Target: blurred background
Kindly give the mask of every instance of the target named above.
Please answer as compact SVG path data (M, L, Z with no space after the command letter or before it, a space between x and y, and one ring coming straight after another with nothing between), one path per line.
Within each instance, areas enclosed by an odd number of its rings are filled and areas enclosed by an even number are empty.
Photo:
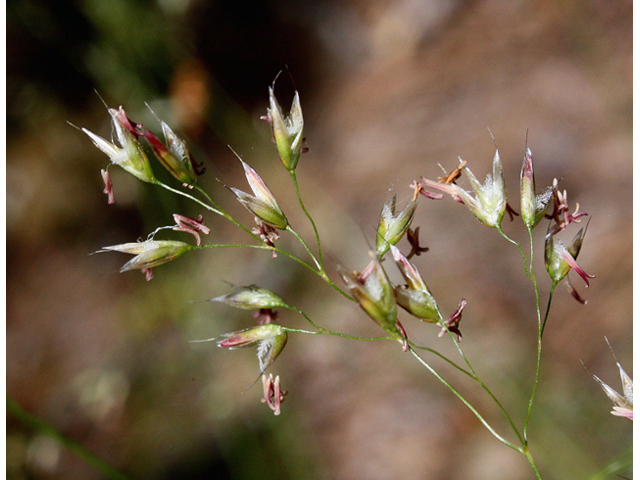
M279 74L274 91L287 111L296 89L300 93L309 153L302 155L297 171L303 197L319 228L332 278L337 264L361 271L389 188L398 193L399 206L412 195L408 185L420 175L434 179L464 158L479 179L489 172L494 149L488 126L500 149L512 205L517 206L518 179L527 131L540 189L559 177L570 201L592 216L578 263L595 278L588 290L576 275L572 283L589 303L582 306L559 284L545 333L542 377L530 432L531 448L545 479L618 478L596 474L631 447L631 423L608 414L612 405L590 373L620 391L619 375L605 335L626 372L632 375L632 1L595 0L321 0L317 1L93 0L81 1L9 0L7 10L7 393L18 405L134 479L531 479L533 475L524 459L495 440L459 400L393 342L356 342L336 337L293 335L272 369L289 393L278 418L261 402L261 385L250 387L258 372L254 350L222 351L213 343L189 343L253 325L252 314L205 300L230 292L229 284L260 284L306 311L321 326L356 335L379 336L379 328L358 309L289 259L247 249L198 251L157 269L150 283L139 272L117 273L128 257L117 253L90 255L102 247L143 239L158 226L173 224L172 213L203 217L212 231L204 243L247 242L246 234L219 218L111 167L116 203L108 206L99 171L110 163L73 124L110 138L109 116L100 99L160 133L144 102L188 142L196 159L208 168L199 183L236 217L249 226L253 221L222 184L248 189L242 170L229 145L264 177L294 227L312 244L313 232L298 207L290 179L277 158L266 121L267 89ZM468 302L461 325L463 346L479 372L521 426L532 384L536 339L535 298L516 249L449 198L438 202L422 199L414 223L428 252L414 259L445 315L454 311L463 296ZM102 475L59 443L9 414L7 418L7 474L10 479L100 479ZM508 439L511 432L488 399L434 357L428 357ZM437 327L400 316L411 340L457 356ZM543 306L550 286L542 257L545 223L536 230L536 264ZM520 221L504 222L505 233L527 245ZM279 312L282 324L305 329L305 321L290 312ZM278 246L305 255L289 235L283 235ZM155 237L191 241L185 234L170 232ZM171 182L155 163L156 174Z

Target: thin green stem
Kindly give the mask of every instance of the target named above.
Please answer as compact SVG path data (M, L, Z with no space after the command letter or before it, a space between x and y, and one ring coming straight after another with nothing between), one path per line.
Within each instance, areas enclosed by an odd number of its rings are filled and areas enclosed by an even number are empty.
M513 240L504 233L499 225L497 228L501 235L508 241L518 247L521 255L526 275L533 283L536 300L536 307L538 326L538 336L536 362L536 369L534 381L534 386L528 404L523 430L523 437L519 437L524 447L528 441L527 435L529 422L533 405L539 382L539 378L541 365L542 343L542 333L543 325L541 321L539 294L537 283L533 270L534 253L533 246L533 237L532 230L528 228L530 251L530 262L527 261L524 251L519 243Z
M517 435L523 447L520 447L510 442L497 433L478 411L470 404L468 400L440 375L417 353L412 346L409 350L418 360L424 366L439 380L456 395L489 431L496 439L505 445L523 454L529 463L535 474L538 480L543 480L533 458L528 449L527 445L523 440L514 424L505 410L497 399L483 383L475 375L465 371L451 362L455 366L463 372L470 376L480 384L500 408L508 420L512 428ZM438 354L442 358L447 361L449 360Z
M525 438L521 435L512 418L508 413L506 409L489 388L478 378L480 377L475 376L474 379L478 384L493 401L498 407L509 424L520 442L523 446L526 442Z
M441 320L440 321L440 325L445 329L457 350L469 369L473 379L478 381L478 377L471 363L466 355L463 350L458 340L456 335L448 329L441 316L440 315Z
M531 395L529 399L523 430L525 443L528 443L528 428L532 410L537 391L539 384L540 373L541 367L542 343L542 336L538 333L537 355L536 368L534 380L534 384Z
M312 217L307 210L302 199L299 188L296 175L295 170L289 170L295 189L298 200L301 208L309 220L311 224L315 234L318 252L319 269L323 270L323 259L322 252L321 243L317 227Z
M217 248L247 248L267 250L276 252L285 256L293 260L317 274L319 273L315 268L294 255L280 249L279 248L266 245L235 244L204 244L206 245L195 246L194 249Z
M529 447L525 447L522 451L523 455L526 457L538 480L542 480L542 477L528 448Z
M325 334L346 338L359 341L370 341L389 340L393 340L392 337L387 336L379 337L359 337L323 329L316 331L310 331L308 330L285 327L285 330L289 332L301 333L314 335Z
M523 430L524 439L525 443L528 443L528 428L532 410L539 383L542 353L542 326L540 308L539 292L535 275L533 271L534 256L533 241L533 233L531 228L527 228L529 237L530 251L530 259L528 269L525 262L525 269L527 270L527 274L533 283L536 300L536 305L537 321L538 327L536 359L536 366L534 378L534 384L527 408L527 412L525 418Z
M155 184L173 193L180 195L193 201L199 204L208 210L220 215L225 215L221 209L217 208L217 204L214 202L211 203L214 205L210 205L195 197L187 193L169 186L158 180L156 180Z
M533 269L534 258L533 239L532 229L528 228L528 232L530 240L531 255L529 269L529 276L534 286L536 301L536 309L538 326L536 362L536 367L534 380L534 384L531 395L529 399L523 430L525 443L528 443L528 428L535 399L539 385L542 356L542 342L544 329L549 316L553 295L557 282L554 281L550 290L544 320L541 316L540 301L539 291L536 278ZM527 449L527 456L536 474L540 477L536 467L530 454Z
M289 170L289 172L293 182L299 204L301 208L311 224L315 235L318 252L318 258L313 254L304 239L289 225L286 229L297 238L311 257L316 265L317 269L316 273L328 284L344 297L352 301L356 301L354 299L341 289L329 278L324 269L324 263L322 253L322 248L318 230L314 220L308 211L302 199L295 170Z
M109 464L76 441L71 439L54 427L24 410L15 400L7 397L7 410L13 414L20 421L40 433L48 436L59 442L66 448L84 461L90 465L104 477L113 480L129 480L129 477L117 470Z
M348 300L355 302L355 300L334 283L326 274L324 271L320 271L315 268L296 256L278 248L273 246L263 245L237 244L206 244L204 245L194 246L193 249L218 248L249 248L267 250L272 251L287 257L293 260L319 276L330 286Z
M479 419L491 432L494 436L507 445L518 450L518 448L503 439L493 430L483 418L462 395L432 368L413 348L416 348L430 352L437 356L458 370L471 378L480 385L501 410L522 443L522 439L512 420L500 402L490 390L477 376L474 372L469 372L442 354L430 348L416 345L410 341L411 349L412 354L457 396L469 407ZM300 309L296 307L289 306L285 307L298 313L306 319L317 331L311 331L287 328L288 331L312 334L327 334L362 341L369 341L387 339L393 339L389 336L383 337L359 337L331 331L317 325ZM463 353L463 358L469 363Z
M527 275L530 279L529 268L527 268L527 262L526 257L521 245L516 241L507 236L502 229L501 226L497 226L496 228L503 237L508 241L516 246L520 252L523 262L526 276Z
M308 267L321 278L330 286L339 293L346 298L351 301L355 301L354 299L334 283L329 277L323 267L316 258L310 250L306 243L293 228L289 225L286 230L291 233L298 239L314 262L316 266L316 269ZM297 260L301 262L302 261L296 258ZM281 250L276 249L277 252ZM285 253L285 255L291 256L289 255Z
M448 329L443 319L440 309L436 306L439 318L438 324L446 331L469 370L465 370L454 362L438 352L430 348L417 346L411 342L408 342L413 346L431 352L445 361L460 371L468 376L482 388L497 406L503 414L505 418L510 425L515 434L522 443L523 441L522 437L511 417L508 413L506 409L489 388L479 377L476 373L470 361L464 352L455 334Z
M633 466L633 447L629 447L612 460L597 472L590 476L588 480L605 480L613 478L615 474L622 479L628 477L623 477L622 474L630 473Z
M299 263L318 275L330 286L344 297L351 301L355 300L345 292L330 279L322 267L322 262L317 259L312 253L304 240L290 226L286 229L293 234L301 243L314 261L316 269L297 257L276 247L268 246L254 233L235 219L221 208L207 193L203 188L196 184L196 189L205 196L212 205L209 205L197 198L185 192L173 188L157 180L156 184L167 190L185 197L199 204L207 209L224 217L236 226L240 228L261 244L260 246L254 246L237 244L221 245L211 245L202 247L238 247L242 246L252 248L258 248L271 250L288 257ZM319 238L316 232L316 237L319 243Z
M220 207L200 185L196 185L196 189L210 202L219 212L222 216L236 226L244 231L257 241L263 243L259 236L253 233L252 231L236 220L229 214Z
M389 336L377 337L362 337L345 334L339 332L335 332L324 328L315 324L307 314L299 308L287 305L285 308L292 310L304 317L317 331L313 331L315 332L305 330L286 328L289 331L302 333L315 334L326 334L361 341L388 340L393 338Z
M505 418L510 425L515 434L521 442L523 441L521 435L511 417L508 413L506 409L484 382L477 375L470 361L464 352L455 334L448 329L444 321L438 306L437 308L440 321L438 323L441 327L445 329L460 355L469 369L468 371L459 366L443 355L431 349L424 347L417 347L428 351L438 356L460 371L467 375L482 388L497 406L503 414ZM415 345L410 342L411 346L416 346Z
M528 428L534 402L539 384L540 373L541 369L542 351L542 337L544 326L550 309L552 292L550 294L549 301L545 318L543 323L541 316L539 291L536 278L533 272L533 264L534 260L533 251L533 234L531 229L528 229L531 249L531 255L529 269L529 277L533 283L536 300L536 308L538 327L537 343L536 362L536 367L534 380L534 384L531 395L529 399L523 430L525 442L528 442Z
M414 348L426 351L438 357L449 364L456 369L462 373L475 380L476 378L473 373L465 369L444 355L437 351L428 347L418 345L411 341L408 341L409 345L410 345Z
M464 352L455 335L447 329L447 331L452 341L456 347L459 353L465 362L469 369L469 372L465 372L479 385L492 400L500 410L520 442L524 444L524 440L511 417L505 408L495 395L483 381L479 377L476 373L470 361Z
M200 193L204 195L211 204L210 205L195 197L183 191L175 189L161 182L156 180L156 184L165 189L189 199L199 204L208 210L220 215L244 231L257 241L263 243L257 235L252 232L246 227L236 220L229 214L225 211L208 195L204 189L198 185L195 187Z
M553 294L556 286L558 282L554 281L552 284L549 295L546 311L542 325L540 329L540 337L542 337L548 318L551 306Z
M353 302L356 302L356 300L344 291L333 282L328 276L324 270L323 270L319 272L316 272L326 283L345 298Z
M300 309L299 308L287 305L286 309L287 308L293 311L294 311L304 317L312 326L318 330L317 334L318 333L326 333L326 329L317 325L312 321L310 317L309 317Z
M534 255L533 234L532 229L527 228L529 237L530 253L530 260L528 263L524 252L520 244L509 237L504 233L500 226L496 228L505 239L518 247L521 255L526 275L533 283L536 300L536 309L538 325L538 336L536 360L536 369L532 393L529 399L523 430L523 437L520 437L524 449L522 453L526 456L536 475L540 479L540 474L528 449L528 428L532 410L539 383L542 354L542 336L550 308L552 295L555 284L553 286L550 293L549 301L544 321L541 321L541 317L539 292L535 275L533 271Z
M524 454L524 450L505 439L499 434L493 428L459 391L448 382L428 363L417 353L413 347L409 347L409 350L420 363L426 368L442 383L467 406L467 407L489 431L498 441L511 448Z
M317 268L318 273L323 271L321 264L319 262L310 250L310 249L302 237L289 225L287 225L286 230L293 234L303 246L309 255L313 260Z
M529 237L530 251L530 261L527 276L528 274L529 278L535 281L535 277L533 271L534 248L533 235L532 228L527 228ZM526 267L526 262L525 265Z
M209 202L217 208L219 208L218 204L211 197L199 184L195 185L196 190L200 192Z

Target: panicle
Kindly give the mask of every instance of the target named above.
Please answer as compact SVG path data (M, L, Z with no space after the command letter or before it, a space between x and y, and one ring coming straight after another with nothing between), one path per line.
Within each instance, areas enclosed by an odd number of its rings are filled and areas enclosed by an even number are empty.
M460 167L470 183L475 196L461 187L454 183L444 183L422 178L418 186L428 188L451 195L457 202L462 203L470 210L479 221L490 227L499 228L507 208L506 188L504 179L503 168L497 147L493 162L493 174L488 174L483 185L478 181L470 169L466 166L466 161L459 158ZM430 198L437 198L423 190L422 194Z
M287 331L283 326L272 323L265 324L223 335L223 339L218 342L219 347L232 349L248 347L257 345L260 373L264 373L267 368L272 364L281 352L287 341Z
M267 110L267 119L271 125L273 138L275 144L280 158L283 164L288 171L293 172L297 165L300 155L303 150L302 145L304 140L303 135L303 130L304 124L298 92L296 90L289 115L285 117L279 104L274 94L273 87L269 87L269 107Z
M234 286L234 291L229 294L211 299L213 301L224 303L233 307L248 310L261 309L284 308L288 307L284 300L274 293L266 289L253 285L247 286Z
M577 257L580 251L586 231L586 227L580 229L567 248L561 240L555 238L556 236L551 229L553 225L550 225L545 240L545 266L552 280L556 283L564 279L571 269L575 270L585 282L588 288L590 279L595 277L586 273L576 262Z
M534 228L544 217L552 197L552 187L547 187L543 193L536 195L536 188L531 150L527 146L525 149L525 154L521 171L520 180L520 195L521 213L524 224L530 230Z
M395 339L403 345L403 349L407 349L407 341L402 328L397 319L397 308L393 286L377 257L371 252L372 260L362 273L348 271L339 266L338 271L351 294L367 314L371 318Z
M166 145L161 142L150 130L144 130L144 136L151 147L156 157L169 173L178 180L185 186L193 187L196 183L198 175L205 172L200 165L196 165L185 141L177 136L168 125L157 117L151 108L147 105L160 124L166 141Z
M109 251L115 251L135 255L135 257L130 260L121 267L120 272L138 269L145 273L147 280L151 280L153 277L151 270L152 268L169 262L176 259L195 248L194 246L179 241L161 240L155 240L151 239L143 242L136 242L104 247L96 253L101 253Z
M417 269L396 247L392 246L391 249L394 259L407 284L395 286L394 292L397 304L412 315L426 322L435 323L442 320L441 315L436 302Z
M414 192L413 198L400 212L396 214L396 194L389 196L382 209L377 230L376 241L376 251L378 258L382 258L392 245L396 245L404 236L410 227L416 211L418 200L419 186Z
M114 142L110 142L82 127L82 131L88 135L96 147L98 148L109 157L112 163L117 165L144 182L152 183L156 182L148 159L141 145L137 139L141 134L141 125L133 123L126 115L125 112L121 106L118 110L114 109L108 110L112 118L113 129L119 145Z
M285 216L272 193L262 179L253 168L240 159L244 169L247 180L254 194L252 195L232 187L230 188L242 205L255 215L259 221L263 222L270 227L283 230L287 228L288 222Z
M594 378L600 385L605 393L614 404L611 414L617 416L623 417L633 421L633 381L625 371L616 359L617 368L618 367L621 380L622 390L622 395L608 385L595 375L592 375Z

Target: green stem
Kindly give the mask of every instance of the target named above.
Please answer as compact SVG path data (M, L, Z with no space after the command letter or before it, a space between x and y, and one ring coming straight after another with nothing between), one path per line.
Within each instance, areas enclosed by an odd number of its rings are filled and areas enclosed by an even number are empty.
M286 230L293 234L303 246L309 255L313 260L319 273L323 271L322 266L310 250L310 249L302 237L289 225L287 225Z
M469 369L469 372L463 371L479 385L498 407L516 435L521 443L524 444L524 440L511 417L505 408L495 395L484 382L480 379L468 358L462 349L455 335L451 332L447 330L447 332L452 340L462 358Z
M156 184L167 190L185 197L199 204L209 210L222 216L244 231L257 241L263 245L258 246L242 245L238 244L234 245L213 245L200 247L238 247L242 246L252 248L259 248L271 250L288 257L294 260L312 271L319 276L330 286L344 297L351 301L356 301L334 283L327 275L322 266L322 260L318 261L302 238L289 225L286 230L291 232L301 243L314 261L316 269L297 257L276 247L272 247L264 244L260 238L226 212L197 184L195 188L207 198L211 205L209 205L195 197L187 193L173 188L157 180ZM313 220L309 217L314 227L314 232L316 229ZM319 237L316 231L316 237L319 243Z
M538 304L538 325L539 323L538 338L537 351L536 368L534 380L534 386L529 401L524 426L524 434L525 442L528 442L528 427L535 398L539 384L541 366L542 346L542 340L543 324L540 323L540 318L539 301ZM548 302L550 306L551 295ZM536 297L538 293L536 287ZM545 315L545 323L547 317Z
M323 259L322 252L321 243L318 231L315 223L312 217L307 210L303 202L300 192L295 171L296 170L290 170L289 172L293 181L298 200L301 208L309 220L313 228L316 239L317 247L318 251L319 269L322 270L323 268Z
M590 476L588 480L605 480L614 478L615 473L620 479L627 478L621 475L626 473L631 471L633 464L633 448L630 447L614 458L599 471Z
M442 383L455 395L461 400L464 404L489 431L498 441L511 448L524 454L524 450L515 445L504 438L494 430L484 418L470 403L460 392L448 382L416 352L414 348L410 347L409 350L420 363L426 368Z
M523 455L526 457L538 480L542 480L542 477L529 450L528 451L528 447L527 447L522 450Z
M528 428L532 410L539 383L542 353L542 336L550 308L553 290L555 287L555 283L552 287L544 320L545 321L541 321L541 317L539 293L537 282L533 269L534 257L533 234L532 229L528 228L530 251L530 261L528 263L524 252L520 244L509 237L504 233L500 226L496 227L504 238L518 247L521 255L526 275L533 283L536 300L536 307L538 326L538 336L536 360L536 369L534 381L534 386L528 404L523 430L523 437L520 437L523 447L522 452L528 460L538 479L542 478L528 449Z
M346 298L351 301L355 301L354 299L341 289L329 278L320 262L316 258L310 250L306 243L293 228L289 225L286 230L291 233L298 239L314 262L316 266L316 269L309 267L312 271L322 278L326 283L339 293ZM304 264L305 263L295 257L296 260ZM292 256L285 253L284 254L293 258L295 258ZM278 248L276 251L280 251Z
M548 303L547 306L545 316L540 329L540 337L542 337L548 318L551 306L552 299L555 288L558 282L554 281L552 284L549 295Z
M193 201L199 204L208 210L220 215L224 215L223 211L217 207L216 203L212 201L213 206L208 204L197 198L187 193L177 189L171 187L158 180L156 180L155 184L173 193L180 195ZM201 191L200 186L197 190Z
M529 241L530 245L530 260L529 267L527 275L529 276L529 278L535 281L535 277L533 271L534 248L533 237L533 233L531 228L528 228ZM526 262L525 265L526 267Z
M522 444L522 448L510 442L497 433L477 410L470 404L468 400L440 375L411 347L410 351L418 360L424 366L439 380L456 395L489 431L500 442L524 455L534 472L538 480L543 480L533 458L528 449L528 446L522 441L522 437L518 436ZM506 416L515 432L518 433L516 428L504 409L501 408ZM486 390L498 405L501 405L487 389Z
M555 282L552 286L550 292L545 316L543 321L541 316L539 291L536 278L533 269L534 258L533 253L533 234L530 228L528 230L530 241L531 251L531 255L529 267L529 276L534 286L536 301L536 308L538 327L537 343L536 362L536 367L534 379L534 384L527 408L527 412L525 418L523 430L525 444L528 444L528 428L531 416L533 406L539 384L541 368L542 352L542 342L544 327L548 318L552 300L553 292L555 288Z
M216 248L227 248L231 247L236 248L247 248L267 250L276 252L285 256L293 260L317 274L319 273L315 268L294 255L291 254L276 247L265 245L236 244L206 244L204 245L196 246L192 247L195 249Z
M538 329L537 342L536 363L536 367L534 379L534 384L527 408L527 412L525 418L523 430L525 444L528 442L528 428L534 401L538 389L541 366L542 346L542 333L543 325L541 319L539 292L535 275L533 271L534 256L533 241L533 233L531 228L528 228L529 241L530 245L530 260L528 270L526 267L526 260L525 263L525 267L528 271L528 275L534 286L534 290L536 299L536 308Z
M300 309L296 307L294 307L287 305L286 309L287 308L291 310L296 312L305 318L312 326L318 330L317 334L318 333L325 333L327 332L324 328L317 325Z
M536 278L533 272L533 239L532 230L528 228L529 240L531 256L528 263L524 251L519 243L513 240L504 233L499 225L497 229L502 236L508 241L518 247L521 255L526 275L533 282L536 300L536 307L538 326L538 340L536 362L536 371L534 381L534 385L531 396L528 403L527 412L525 419L523 431L523 437L519 437L524 447L526 447L528 441L527 436L529 421L535 397L539 383L539 379L541 363L542 341L542 332L540 308L539 295Z
M526 276L530 278L529 268L527 268L527 262L526 257L521 245L516 241L507 236L502 229L501 226L497 226L496 228L503 237L508 241L516 246L520 252L523 262Z
M462 373L475 380L475 377L473 373L465 369L444 355L437 351L428 347L418 345L411 341L408 341L409 345L410 345L414 348L426 351L438 357L449 364L456 369Z
M199 184L195 185L196 190L200 192L209 202L217 208L219 208L218 204L211 197Z
M457 341L454 338L454 342L458 345L458 349L470 370L468 371L461 367L441 353L427 347L417 346L413 342L409 342L412 347L427 351L439 357L461 372L473 379L489 396L502 412L521 443L524 443L522 438L509 414L501 403L493 393L479 378L476 374L466 356L459 346ZM287 306L287 308L298 313L306 319L317 331L313 332L304 330L288 329L286 330L312 334L327 334L363 341L367 341L385 339L391 339L391 337L358 337L331 331L317 325L301 310L297 307ZM415 353L417 352L412 352L416 357L440 379L456 393L452 386L450 386ZM468 402L459 396L470 408L474 411Z
M534 402L539 384L540 373L541 367L542 343L542 337L540 333L538 336L537 355L536 368L534 380L534 384L531 395L529 399L523 430L525 443L528 443L528 428L532 410Z
M354 298L349 295L334 283L328 276L324 270L315 272L331 287L345 298L353 302L357 302Z
M265 245L233 244L204 244L206 245L194 246L193 249L218 248L241 248L239 247L258 249L268 250L276 252L293 260L319 276L330 286L348 300L355 302L355 300L334 283L327 275L324 271L319 271L315 268L294 255L287 252L276 247Z
M318 252L318 257L316 258L313 254L305 241L301 237L292 227L288 226L287 230L291 232L297 238L314 261L317 267L316 273L328 284L344 297L352 301L356 301L354 299L341 289L329 278L324 269L324 263L322 253L322 248L318 230L314 220L308 211L302 199L295 170L289 170L289 172L293 182L299 204L301 208L311 224L315 235Z
M7 410L13 414L20 421L40 433L48 436L60 442L61 444L96 470L104 477L113 480L129 480L129 477L117 470L98 456L88 450L82 445L76 441L69 438L52 426L40 419L22 409L16 401L7 396Z
M388 340L393 338L388 336L380 337L362 337L350 335L332 331L319 326L312 321L310 317L307 316L305 312L300 309L299 308L287 305L285 308L292 310L304 317L317 331L312 331L302 330L298 329L286 328L287 331L311 334L317 335L318 334L327 334L340 337L361 341Z
M473 379L487 394L497 406L502 413L521 443L523 443L523 439L514 422L506 409L489 388L477 375L470 361L464 352L456 336L447 327L438 306L437 308L436 306L439 318L438 324L446 330L453 343L467 366L469 370L467 371L456 364L443 355L431 349L424 347L417 347L432 352L433 353Z
M236 226L240 228L256 240L263 243L260 238L246 227L237 221L229 214L225 211L208 195L204 189L197 184L195 188L206 197L206 199L212 204L210 205L195 197L185 192L173 188L161 182L156 180L155 184L167 190L194 201L208 210L222 216Z
M525 438L521 435L512 418L508 413L506 409L489 388L474 374L474 379L478 384L493 401L498 407L509 424L520 442L523 446L526 442Z
M390 340L394 340L393 338L388 336L380 337L359 337L323 329L316 331L310 331L308 330L285 327L285 330L289 332L301 333L314 335L325 334L346 338L359 341L367 341Z
M220 207L218 205L208 194L200 185L196 185L196 189L207 198L207 199L219 212L219 214L236 226L244 231L257 241L263 243L260 238L249 229L242 224L236 220L229 214ZM197 198L193 200L198 201Z

